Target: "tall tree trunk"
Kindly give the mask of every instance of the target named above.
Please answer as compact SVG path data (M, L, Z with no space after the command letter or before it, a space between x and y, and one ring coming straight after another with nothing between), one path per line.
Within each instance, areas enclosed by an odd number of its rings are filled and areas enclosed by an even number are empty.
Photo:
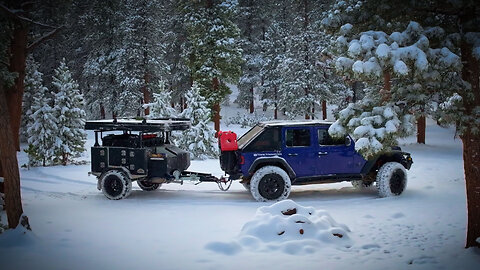
M22 111L22 101L24 89L24 83L26 62L28 39L27 41L28 29L28 25L24 22L15 20L10 47L10 61L9 72L16 72L18 75L14 85L5 91L6 100L10 117L10 122L13 139L13 144L17 151L20 151L19 134Z
M426 126L426 120L425 116L420 116L417 120L417 143L421 144L425 144Z
M322 100L322 119L325 120L327 119L327 104L325 100Z
M9 228L15 228L19 225L20 218L23 213L20 190L20 180L17 156L14 141L14 136L12 132L12 126L10 122L10 114L8 110L6 92L3 87L3 82L0 82L0 161L2 165L4 175L5 205Z
M101 119L105 119L106 117L105 111L105 107L104 107L103 103L100 103L100 113Z
M217 135L220 130L220 109L221 111L220 105L218 101L215 101L215 102L213 106L213 113L214 127L216 131L215 137L216 136L217 138ZM218 78L214 77L212 81L213 91L215 92L219 91L219 82Z
M480 157L480 139L479 135L472 134L472 128L480 128L479 126L472 126L476 124L469 122L467 129L461 136L463 144L463 153L464 169L466 186L467 208L467 225L466 248L471 247L480 247L480 243L476 241L480 236L480 167L479 163ZM474 95L468 97L464 96L463 101L465 109L465 114L469 115L473 115L473 110L480 105L480 63L472 54L472 46L463 38L461 42L461 56L463 65L462 70L462 79L469 83L471 87L471 91L467 92Z
M480 138L468 132L461 136L463 144L463 152L464 170L466 186L467 206L467 225L466 248L471 247L480 247L480 243L476 242L479 237L480 239L480 177L479 179L480 171L479 161L480 159Z
M388 102L390 100L391 88L391 76L389 72L386 72L383 74L384 78L384 87L380 92L382 99L382 103Z
M147 72L145 72L144 77L144 86L142 87L143 97L144 104L149 104L151 101L150 97L150 93L148 89L148 85L150 82L150 74ZM144 112L146 116L149 115L150 111L149 107L144 108Z
M254 113L254 89L252 86L250 89L250 96L249 111L251 114Z
M275 103L274 104L274 119L277 120L278 118L278 90L277 86L274 86Z

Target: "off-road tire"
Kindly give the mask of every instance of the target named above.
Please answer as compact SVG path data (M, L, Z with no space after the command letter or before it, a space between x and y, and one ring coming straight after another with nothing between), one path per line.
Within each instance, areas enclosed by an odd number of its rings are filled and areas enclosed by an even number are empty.
M280 201L285 199L289 196L291 189L291 181L287 173L282 169L276 166L265 166L256 171L252 177L250 183L250 191L255 200L262 202L271 201Z
M126 173L118 170L111 170L101 175L101 180L100 178L102 192L107 198L113 200L117 200L122 199L129 196L131 192L132 188L132 182Z
M153 183L146 181L142 181L138 180L137 183L137 184L142 190L147 191L152 191L157 189L162 185L158 183Z
M377 184L377 190L380 197L386 197L397 196L401 194L405 189L407 185L407 173L405 167L401 164L397 162L388 162L381 166L377 174L376 180Z

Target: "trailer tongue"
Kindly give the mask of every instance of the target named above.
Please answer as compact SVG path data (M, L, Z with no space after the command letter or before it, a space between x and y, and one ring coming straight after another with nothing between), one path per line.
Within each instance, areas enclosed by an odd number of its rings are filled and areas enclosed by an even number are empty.
M196 184L203 182L215 182L223 192L228 190L232 181L223 177L218 178L210 174L187 171L190 164L190 154L172 144L171 139L171 132L176 130L180 131L189 129L191 124L189 119L173 118L159 118L155 119L118 119L87 121L84 129L95 131L95 143L91 149L91 173L98 178L98 189L102 191L107 198L116 200L124 198L131 194L132 186L132 181L136 181L141 189L148 191L157 189L161 184L172 183L178 183L183 184L184 181L190 181ZM106 137L103 133L109 133Z

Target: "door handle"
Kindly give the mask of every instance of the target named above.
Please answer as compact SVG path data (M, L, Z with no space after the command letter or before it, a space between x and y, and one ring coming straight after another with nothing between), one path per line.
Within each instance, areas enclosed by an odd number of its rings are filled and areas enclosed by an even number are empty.
M329 153L327 152L318 152L319 157L321 155L326 155Z
M289 153L288 156L298 156L298 154L296 153Z

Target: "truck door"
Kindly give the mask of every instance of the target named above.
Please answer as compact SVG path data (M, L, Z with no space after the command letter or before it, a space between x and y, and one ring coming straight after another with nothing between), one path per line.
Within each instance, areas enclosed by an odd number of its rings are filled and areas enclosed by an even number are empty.
M346 134L346 137L339 139L333 139L328 133L328 126L323 127L317 127L315 134L317 138L316 142L317 152L316 160L317 164L317 175L350 174L359 173L363 164L354 163L356 154L352 140Z
M282 139L283 143L282 156L288 163L295 172L297 177L305 177L314 176L316 173L316 146L313 140L313 131L312 127L285 127L282 133Z

